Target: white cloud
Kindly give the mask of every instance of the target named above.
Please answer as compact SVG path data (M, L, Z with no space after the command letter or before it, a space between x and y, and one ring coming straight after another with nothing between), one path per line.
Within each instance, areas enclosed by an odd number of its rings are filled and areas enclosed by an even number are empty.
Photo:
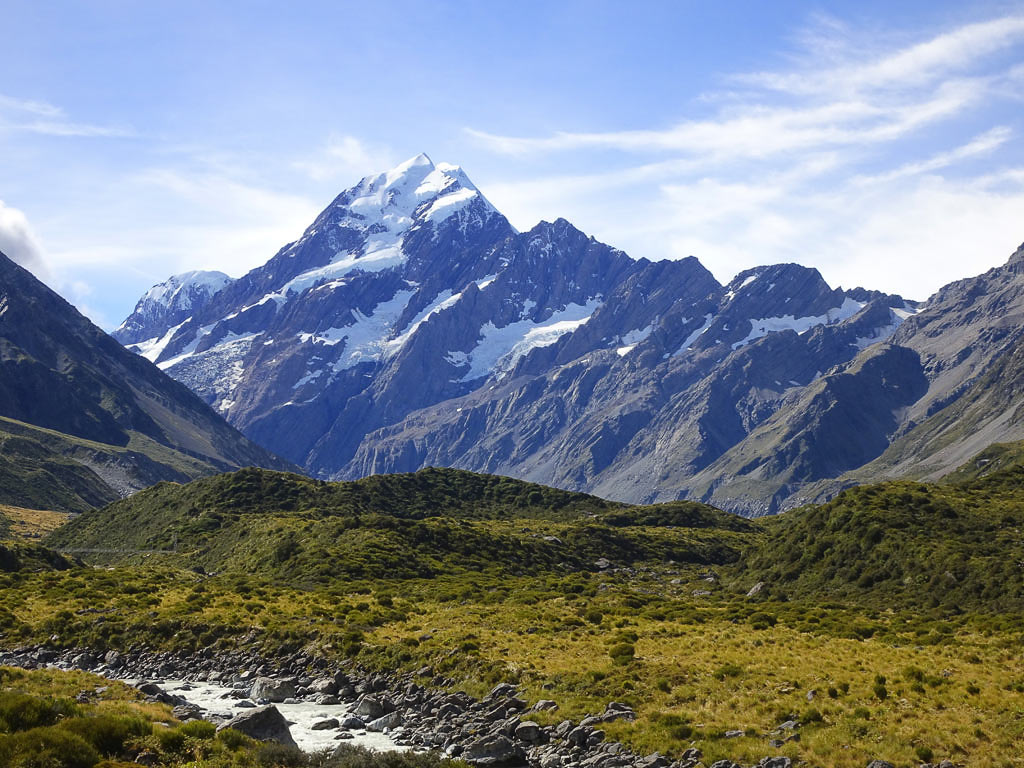
M42 247L23 212L6 204L0 199L0 251L17 263L45 281L51 278Z
M958 79L944 82L931 93L897 103L855 99L792 107L775 107L757 103L729 106L713 119L683 122L664 130L636 130L600 133L559 132L550 137L536 138L506 137L468 128L468 134L489 149L509 155L522 155L543 152L591 149L613 149L631 152L672 151L707 159L709 153L716 159L763 158L783 153L893 141L929 124L962 113L983 95L986 83L979 79Z
M87 303L93 292L93 287L82 280L69 280L63 270L56 275L51 267L52 261L44 249L24 213L0 200L0 251L59 293L82 313L102 327L109 326L108 318Z
M903 165L887 172L873 176L856 177L853 182L863 184L875 184L891 182L901 177L920 174L943 169L963 160L990 154L1003 145L1012 137L1012 130L1006 126L998 126L974 138L967 144L949 151L939 153L927 159Z
M294 167L304 172L312 179L318 181L337 180L347 185L366 175L379 172L396 164L394 153L388 148L368 144L353 136L336 134L331 136L325 144L315 155L295 162Z
M46 102L14 98L0 94L0 131L14 131L60 137L103 137L112 138L133 136L134 132L130 127L92 124L70 120L61 108Z
M770 261L792 261L819 268L832 285L857 285L899 293L908 298L924 299L946 281L978 273L1005 261L1024 237L1020 224L1024 210L1024 168L970 180L948 179L923 172L894 177L882 185L853 182L829 192L820 189L797 204L801 186L786 188L756 182L726 185L707 181L664 188L661 236L670 242L674 258L697 254L723 281L743 269Z

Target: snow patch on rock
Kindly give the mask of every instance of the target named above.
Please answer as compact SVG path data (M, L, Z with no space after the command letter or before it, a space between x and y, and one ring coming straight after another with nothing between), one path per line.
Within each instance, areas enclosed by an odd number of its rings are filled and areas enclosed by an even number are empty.
M689 351L698 338L706 332L713 323L714 316L711 312L705 315L703 325L695 330L687 337L676 351L671 356L675 357Z
M553 312L548 319L540 322L521 320L499 328L489 321L480 329L481 337L474 349L468 354L470 369L461 380L466 382L493 374L501 376L512 370L519 359L535 348L552 345L565 335L572 332L587 322L600 305L600 300L595 298L582 305L571 303L561 310Z
M641 342L647 339L653 331L653 324L650 324L643 328L631 330L619 337L618 342L624 346L617 347L616 351L619 356L624 356L628 354Z
M765 336L769 333L787 330L792 330L802 334L819 325L831 325L850 318L864 307L865 303L847 297L839 307L830 309L821 315L796 318L792 315L754 319L749 320L751 329L747 336L739 341L732 344L734 350Z

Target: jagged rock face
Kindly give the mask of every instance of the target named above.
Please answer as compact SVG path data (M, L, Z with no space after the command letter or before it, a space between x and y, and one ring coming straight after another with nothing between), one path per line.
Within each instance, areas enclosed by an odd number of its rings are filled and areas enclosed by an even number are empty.
M852 359L868 342L884 337L898 321L884 296L874 299L845 321L818 325L808 332L780 331L743 344L711 338L699 349L700 337L693 338L702 328L734 329L738 322L725 319L734 310L723 296L724 305L710 323L698 316L696 328L671 314L638 345L595 351L532 376L515 376L454 401L415 412L400 423L369 435L347 472L354 476L393 467L396 472L423 465L467 466L570 488L586 488L605 497L642 501L657 501L699 496L693 479L748 436L828 371ZM888 445L882 434L871 443L880 452ZM750 322L738 332L740 341L752 332Z
M920 362L920 372L928 383L923 395L897 412L897 426L884 453L869 463L842 475L838 480L809 486L795 502L832 496L838 489L855 483L907 476L933 481L955 469L993 443L1024 440L1024 419L1018 408L1021 377L1024 372L1024 245L1005 264L982 275L948 284L930 299L927 310L910 319L892 337L891 342L914 351Z
M907 476L936 481L991 444L1024 439L1024 422L1014 405L1024 355L1024 246L1003 266L946 286L931 298L923 310L905 319L884 345L870 346L849 364L827 372L813 385L798 391L770 420L686 482L691 496L746 514L770 513L828 498L849 485Z
M457 168L420 156L340 194L304 234L262 266L218 291L179 326L151 329L149 355L254 439L321 476L338 479L438 465L494 472L631 501L683 498L697 493L692 480L798 398L805 387L892 334L918 308L900 298L861 289L831 289L816 270L787 263L748 270L723 287L695 258L654 263L636 259L588 237L561 219L518 234ZM872 432L862 450L797 473L813 478L888 445L884 436Z
M175 328L205 306L216 293L232 281L225 273L214 271L193 271L174 276L150 289L138 302L133 312L111 335L120 342L146 357L150 357L150 350L158 348L161 340L169 328Z

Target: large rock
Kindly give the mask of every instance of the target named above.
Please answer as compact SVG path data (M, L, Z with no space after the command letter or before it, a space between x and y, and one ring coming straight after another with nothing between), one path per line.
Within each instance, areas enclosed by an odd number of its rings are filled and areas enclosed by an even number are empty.
M516 740L526 742L532 744L540 744L547 740L545 733L537 723L532 721L523 721L516 726L514 732L514 736Z
M401 726L404 722L401 712L395 711L377 718L366 724L366 730L373 732L381 732Z
M273 703L280 703L296 695L296 685L293 679L276 679L268 677L259 677L253 685L250 691L250 697L257 701L264 700Z
M273 741L286 746L297 746L292 736L287 722L284 717L274 705L268 705L254 709L238 715L217 728L218 732L226 728L231 728L255 739L262 741Z
M460 757L467 762L480 766L498 766L521 762L523 758L522 753L511 740L502 735L484 735L466 745Z
M385 708L380 700L375 696L363 695L357 702L353 712L363 720L369 722L377 719L381 717L385 714Z
M606 710L601 717L603 722L610 722L621 719L632 721L636 720L636 713L629 705L619 702L611 702L606 706Z
M309 690L314 693L332 695L336 695L339 689L339 684L335 679L327 678L322 678L314 681L309 687Z

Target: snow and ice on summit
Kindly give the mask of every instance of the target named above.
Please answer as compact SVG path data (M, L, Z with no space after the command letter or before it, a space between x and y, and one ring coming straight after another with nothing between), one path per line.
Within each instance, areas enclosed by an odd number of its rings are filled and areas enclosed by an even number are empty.
M191 271L173 276L149 289L138 302L136 312L144 306L157 305L169 308L178 308L187 310L191 308L197 291L211 296L233 280L230 276L218 271Z
M368 177L340 197L337 206L344 211L336 226L356 228L367 232L367 239L360 253L338 253L333 261L344 261L353 258L384 262L400 257L403 237L414 228L429 222L437 225L462 211L474 201L480 200L484 217L497 214L496 210L483 196L460 167L446 163L434 165L426 154L420 154L385 173Z
M464 231L471 221L500 214L479 191L460 167L447 163L434 164L426 154L419 154L387 172L363 178L359 183L339 196L334 204L333 226L358 232L362 241L357 248L337 251L328 263L295 275L278 288L239 312L272 301L279 305L315 286L329 285L355 272L377 272L401 267L409 258L403 246L406 236L414 230L429 225L436 227L454 216L460 217L459 227ZM319 235L316 229L310 228L305 237ZM299 250L293 246L290 253L293 257Z
M164 330L168 325L177 323L179 327L195 309L204 306L211 297L232 282L232 278L222 272L212 271L192 271L173 276L149 289L138 301L133 312L112 334L123 343L130 344L136 351L152 360L162 351L169 338L161 344L165 336Z
M467 227L500 215L458 166L446 163L434 164L427 155L421 154L384 173L363 178L358 184L340 194L313 226L284 252L285 257L294 257L311 238L324 238L332 228L340 233L336 241L331 236L326 242L347 243L325 262L297 272L285 269L266 289L212 324L197 330L185 341L174 337L188 319L160 336L135 344L135 350L156 362L173 342L178 348L172 358L159 362L164 370L174 368L176 377L191 378L207 367L194 358L216 359L233 369L248 352L254 337L229 334L204 351L196 352L203 340L219 322L233 321L250 310L271 303L279 309L307 291L330 291L366 275L402 268L409 258L404 242L412 231L454 224L465 233ZM429 317L452 306L461 296L456 287L442 291L418 316L401 328L397 326L415 290L398 290L365 314L356 309L325 330L298 333L299 341L336 348L324 373L337 374L362 362L376 362L397 352ZM170 294L183 283L205 281L212 286L218 282L214 273L190 273L153 288L144 300L154 300ZM498 275L491 275L478 282L480 289L488 286ZM223 275L220 287L230 279ZM185 373L186 368L196 369L193 374Z

